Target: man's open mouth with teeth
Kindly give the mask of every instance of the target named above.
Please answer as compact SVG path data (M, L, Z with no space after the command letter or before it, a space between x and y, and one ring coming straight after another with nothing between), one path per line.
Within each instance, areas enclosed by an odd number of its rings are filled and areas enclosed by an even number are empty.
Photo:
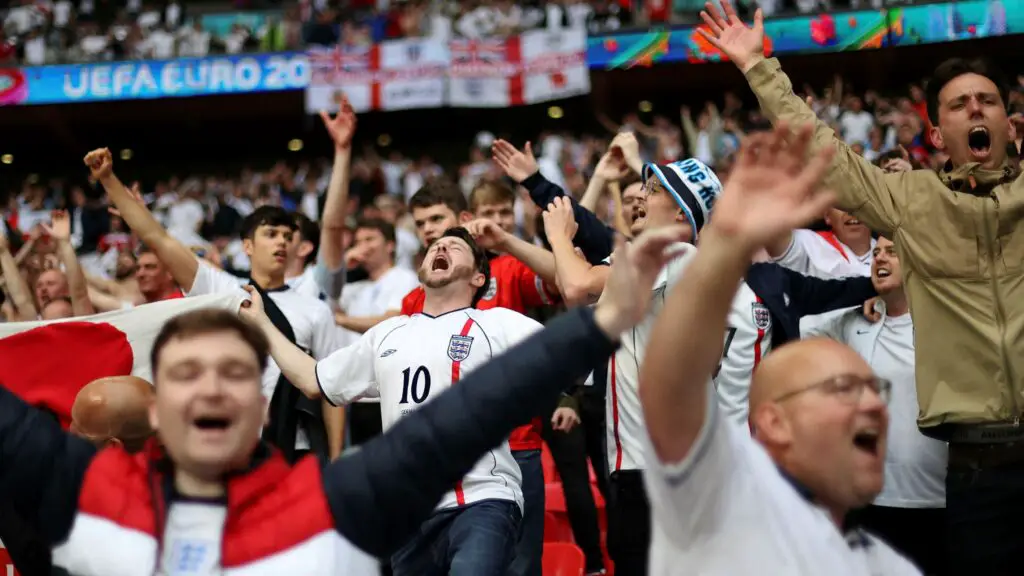
M991 147L991 136L987 128L983 126L975 126L968 131L968 145L972 154L976 157L984 157L989 154Z
M450 262L447 257L442 254L438 254L434 259L431 265L431 271L441 270L443 271L448 270L450 266Z
M640 219L645 217L646 215L645 209L641 207L637 207L633 209L631 216L631 223L635 222Z
M275 259L284 260L287 258L287 250L285 249L281 249L274 251L273 255Z
M880 437L881 439L880 431L876 428L865 428L854 435L854 446L859 450L873 457L879 456L881 446Z

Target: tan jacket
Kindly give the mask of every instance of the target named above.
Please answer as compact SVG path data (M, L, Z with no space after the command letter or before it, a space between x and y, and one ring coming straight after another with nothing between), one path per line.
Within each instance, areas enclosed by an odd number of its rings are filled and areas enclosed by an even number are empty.
M937 174L927 169L888 175L845 146L793 91L776 58L757 63L746 76L759 101L763 112L773 123L782 120L794 126L816 123L815 142L820 146L835 142L837 153L825 183L838 195L838 206L894 242L901 262L905 286L915 327L916 381L920 410L918 423L922 428L951 423L1019 422L1024 406L1024 190L1019 168L1009 163L1000 171L984 170L976 162Z

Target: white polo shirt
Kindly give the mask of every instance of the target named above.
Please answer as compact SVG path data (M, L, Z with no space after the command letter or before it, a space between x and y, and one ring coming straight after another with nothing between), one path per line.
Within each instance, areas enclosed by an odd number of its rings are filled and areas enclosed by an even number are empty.
M385 431L401 418L454 386L467 374L542 328L539 323L519 313L503 308L484 310L464 308L433 317L422 313L391 318L371 328L353 344L316 363L316 376L324 398L336 405L350 403L367 396L380 398L382 426ZM454 508L487 499L514 500L522 509L521 473L506 440L483 456L466 476L440 501L439 509Z
M833 236L834 243L827 241L826 236L811 230L801 229L793 232L791 243L785 253L773 261L787 268L805 275L825 279L835 279L847 277L870 276L873 257L872 252L876 241L872 238L871 247L865 254L858 256L848 247Z
M882 315L882 321L872 323L865 319L859 306L819 316L816 323L801 330L803 337L822 336L842 342L852 348L866 360L876 374L891 381L892 393L888 408L889 424L885 466L885 482L883 490L875 500L875 505L902 508L945 508L945 483L949 446L944 442L927 437L920 432L916 422L919 409L916 391L914 333L914 327L909 312L897 317L886 316L884 303L880 302L875 307Z
M326 357L337 349L337 334L333 314L327 304L321 300L300 294L286 284L282 289L267 291L269 296L287 318L295 336L295 344L309 355L318 360ZM244 291L238 277L214 267L203 260L199 260L199 265L193 285L186 296L223 293L240 293L248 297L248 293ZM263 393L266 398L272 398L281 372L279 367L271 358L263 375ZM297 435L296 447L300 449L309 449L309 442L305 431L300 428Z
M782 474L761 446L750 436L749 431L724 417L709 383L706 421L688 456L680 462L661 463L647 437L645 478L654 522L649 574L653 576L714 576L761 575L810 576L887 576L920 575L919 570L882 541L858 529L843 535L825 510L811 503Z

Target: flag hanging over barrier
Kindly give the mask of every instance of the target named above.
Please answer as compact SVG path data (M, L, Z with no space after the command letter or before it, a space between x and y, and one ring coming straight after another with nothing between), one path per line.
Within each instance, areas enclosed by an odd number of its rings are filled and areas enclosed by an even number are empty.
M235 294L221 294L163 301L133 308L89 316L51 321L0 323L0 384L32 405L44 407L56 414L66 428L70 421L71 408L79 390L95 379L112 376L134 375L151 382L150 352L156 336L167 321L175 316L203 308L217 308L237 311L243 297Z
M396 40L365 47L312 48L309 52L311 79L306 91L307 112L336 111L341 94L345 95L357 112L441 107L445 106L491 108L530 104L586 94L590 91L589 73L586 62L586 31L582 29L536 30L505 39L439 41L427 39Z

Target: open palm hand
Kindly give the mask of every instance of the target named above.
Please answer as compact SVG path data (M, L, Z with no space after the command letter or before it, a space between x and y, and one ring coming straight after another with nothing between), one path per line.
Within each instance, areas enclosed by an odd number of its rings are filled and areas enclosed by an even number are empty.
M722 194L716 203L712 222L718 232L737 239L753 251L785 233L814 221L835 200L832 194L822 190L821 185L833 153L831 146L807 157L813 132L810 125L794 133L781 124L772 132L758 133L751 136L743 143L733 170Z
M353 108L346 97L342 95L339 102L339 110L333 119L328 112L322 110L319 114L336 147L340 149L347 149L351 144L354 134L356 126L356 115Z
M519 183L538 171L538 165L532 150L531 142L527 142L522 152L503 139L498 139L492 146L492 156L494 161L505 173L510 178Z
M757 62L764 55L764 24L762 11L758 9L755 13L753 26L746 26L736 13L729 0L721 0L721 11L711 2L705 2L705 10L700 12L700 16L711 32L702 29L698 30L711 44L717 48L745 72Z

